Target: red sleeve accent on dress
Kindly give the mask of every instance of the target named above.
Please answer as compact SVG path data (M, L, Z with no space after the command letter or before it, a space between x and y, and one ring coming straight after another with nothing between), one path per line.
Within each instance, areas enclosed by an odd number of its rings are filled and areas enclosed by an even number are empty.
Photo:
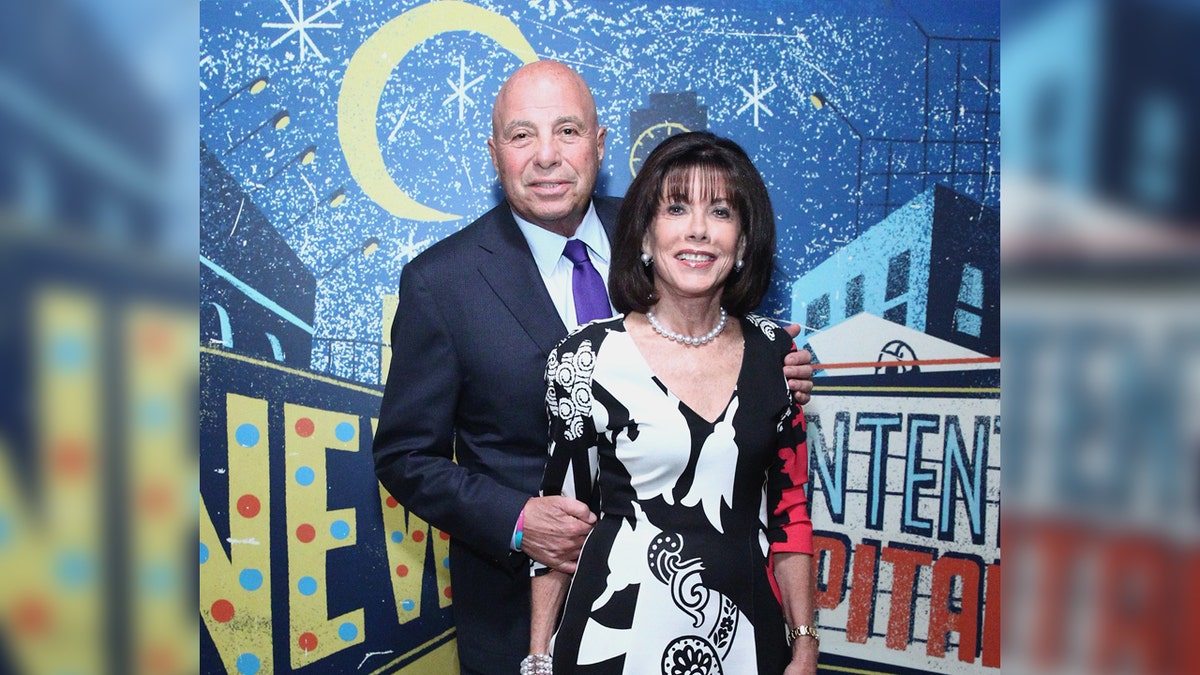
M784 552L813 554L812 522L809 515L804 487L808 479L808 462L806 422L802 411L794 404L789 406L788 413L781 422L780 441L778 460L769 471L767 481L767 498L771 512L768 518L767 538L769 543L768 576L777 599L783 600L774 575L774 554Z

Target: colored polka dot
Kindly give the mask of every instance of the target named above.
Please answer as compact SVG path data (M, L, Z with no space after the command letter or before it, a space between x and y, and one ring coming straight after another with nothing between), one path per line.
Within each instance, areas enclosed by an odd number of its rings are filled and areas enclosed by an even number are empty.
M174 645L165 643L154 646L150 646L144 649L139 658L141 672L147 675L166 675L183 671L178 655L180 650Z
M160 398L146 398L139 407L138 420L144 429L151 430L161 430L166 428L171 418L170 407L166 401Z
M50 627L51 617L49 606L42 598L30 596L20 599L15 604L12 615L15 628L19 636L33 636L43 634Z
M438 531L438 534L441 539L444 540L448 541L450 539L450 535L447 533L443 531Z
M240 675L257 675L261 666L261 662L256 655L248 653L244 653L239 655L236 661L236 666Z
M260 433L258 429L255 425L248 423L243 423L235 430L235 439L238 444L246 448L251 448L258 444L260 437Z
M209 552L208 548L204 543L200 543L199 548L199 560L200 564L206 563L209 557Z
M411 536L414 542L420 543L425 540L425 535L424 531L418 530L411 533Z
M346 521L338 519L332 522L330 526L330 533L335 539L342 540L347 538L350 533L350 526Z
M252 568L242 569L242 571L239 576L239 582L242 587L249 591L254 591L261 587L263 580L263 575L259 570Z
M138 498L138 503L143 513L147 515L160 516L171 511L175 503L175 494L172 487L160 482L143 486Z
M297 586L298 591L303 595L310 596L316 593L318 585L316 580L313 577L305 576L298 581Z
M409 568L405 565L402 564L396 567L396 573L398 577L406 577L409 573Z
M406 611L413 611L415 608L415 602L410 599L405 599L401 604L402 608Z
M393 497L389 495L386 499L385 502L388 508L396 508L398 505L398 501Z
M312 419L305 417L298 420L297 421L294 427L297 434L302 437L307 438L313 434L315 430L315 425Z
M212 604L210 610L211 617L221 623L225 623L231 620L236 612L233 604L227 600L223 599L219 599Z
M304 651L307 652L313 651L317 647L318 639L316 635L310 632L305 632L299 637L298 642L299 647Z
M449 569L450 563L449 558L447 557L443 559L442 563L444 568Z
M358 635L358 629L356 625L350 622L345 622L338 627L338 636L344 641L349 642L355 639Z
M89 557L83 553L67 551L61 554L56 561L55 569L57 580L66 588L78 589L87 586L93 577L93 566Z
M253 518L259 514L261 507L259 499L253 495L249 494L245 494L240 497L237 502L237 511L244 517L249 518Z
M404 533L400 531L393 531L391 534L391 538L392 542L397 543L402 543L404 539Z
M60 335L52 341L49 351L50 362L55 369L64 372L70 372L80 370L87 362L87 347L83 340L75 335Z
M167 326L159 323L155 323L149 325L142 330L140 335L139 342L143 353L156 356L161 356L166 355L173 342Z
M297 527L296 534L297 539L303 543L309 543L313 541L316 535L315 528L310 524L305 523Z
M335 429L335 437L342 442L347 442L351 440L355 437L356 430L353 424L346 422L340 422Z
M446 598L452 598L452 591L450 586L448 586L444 589L443 593Z
M52 462L53 467L60 476L74 478L86 475L91 467L91 455L88 445L81 441L72 439L68 439L59 443L55 449Z
M148 595L155 596L163 596L175 591L177 587L177 578L174 569L171 565L161 562L147 564L143 569L141 577L141 585Z
M315 481L315 473L311 467L303 466L296 470L295 475L295 479L298 484L302 486L309 486Z

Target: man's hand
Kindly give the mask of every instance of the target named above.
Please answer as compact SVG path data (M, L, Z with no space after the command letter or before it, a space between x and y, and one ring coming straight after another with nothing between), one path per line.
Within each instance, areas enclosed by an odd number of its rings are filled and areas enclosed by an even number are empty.
M595 521L596 517L584 503L564 496L549 496L529 498L525 506L521 550L535 560L559 571L569 574L574 574L580 550Z
M788 353L784 361L784 373L788 386L798 405L806 405L811 399L813 370L810 365L812 358L811 354L806 348ZM795 340L800 332L800 326L795 324L786 324L783 329Z

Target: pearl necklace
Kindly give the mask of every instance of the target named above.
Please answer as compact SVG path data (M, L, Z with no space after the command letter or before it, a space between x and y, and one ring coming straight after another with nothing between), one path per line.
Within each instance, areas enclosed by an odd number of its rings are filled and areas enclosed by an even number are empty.
M646 315L649 322L654 331L665 338L690 346L702 346L714 340L723 330L727 322L727 312L721 307L719 320L712 330L702 336L694 337L671 331L665 328L659 323L652 310L648 311Z

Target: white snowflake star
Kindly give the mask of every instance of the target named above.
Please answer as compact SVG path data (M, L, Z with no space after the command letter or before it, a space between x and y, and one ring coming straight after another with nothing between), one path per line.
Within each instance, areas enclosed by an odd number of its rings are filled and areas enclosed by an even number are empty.
M433 239L428 237L418 242L414 242L415 234L415 230L409 230L406 244L402 241L399 245L399 250L393 259L402 264L407 260L411 260L433 242Z
M445 98L442 105L444 107L456 99L458 100L458 117L459 121L463 121L465 112L465 106L469 104L474 105L475 101L468 96L467 91L481 82L486 77L482 75L469 82L465 82L465 58L460 55L460 76L457 84L449 78L445 79L454 92Z
M342 28L342 23L314 23L314 21L340 4L344 0L335 0L310 16L304 16L303 0L297 0L297 8L294 12L288 0L280 0L290 19L291 23L265 22L261 26L268 28L283 28L287 31L270 44L272 48L280 44L294 33L298 34L300 61L304 61L306 54L306 48L311 50L320 60L327 60L309 36L307 31L315 29L327 29Z
M561 4L565 12L573 9L571 2L568 0L548 0L545 15L554 16L557 10L557 6ZM542 4L542 0L530 0L530 8L537 8L541 9Z
M762 98L777 87L773 84L763 91L759 91L758 70L753 71L753 93L740 85L738 87L746 97L746 102L742 107L737 110L736 115L739 115L749 108L753 107L754 123L755 128L760 129L759 122L759 111L760 109L769 116L773 116L773 112L762 102Z

